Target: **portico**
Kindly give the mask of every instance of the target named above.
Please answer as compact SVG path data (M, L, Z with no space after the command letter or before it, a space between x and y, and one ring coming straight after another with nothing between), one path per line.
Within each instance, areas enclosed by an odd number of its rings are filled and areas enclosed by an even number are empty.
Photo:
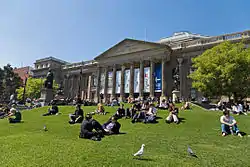
M96 89L95 99L99 99L100 92L104 95L105 102L113 98L119 97L120 100L124 100L128 96L132 98L139 97L143 97L146 95L151 97L155 97L155 95L161 93L161 98L166 98L167 96L171 97L172 78L167 76L168 70L170 70L175 63L175 59L171 61L171 48L166 45L164 45L157 43L148 42L130 39L125 39L119 43L97 57L95 59L98 63L99 67L98 74L100 70L100 80L97 78L96 80L98 81L97 85L101 85ZM160 90L155 91L155 63L161 66L161 74L159 80L162 82L159 84Z

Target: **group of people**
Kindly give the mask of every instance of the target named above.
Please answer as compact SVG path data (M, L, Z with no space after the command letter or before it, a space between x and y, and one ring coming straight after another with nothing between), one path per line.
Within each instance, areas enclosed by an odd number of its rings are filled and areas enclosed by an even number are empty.
M15 103L13 104L11 104L11 108L1 106L0 109L0 119L8 118L10 124L11 123L20 123L22 119L22 115L20 111L17 108Z

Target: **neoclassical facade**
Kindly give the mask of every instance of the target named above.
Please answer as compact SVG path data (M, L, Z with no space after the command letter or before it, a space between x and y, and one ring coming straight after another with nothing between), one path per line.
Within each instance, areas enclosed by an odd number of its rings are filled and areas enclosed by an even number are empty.
M242 32L211 37L183 32L175 33L172 37L164 38L157 42L151 42L132 39L125 39L96 57L91 61L75 63L71 64L60 60L61 66L61 71L56 75L60 78L64 88L65 96L72 98L79 94L83 98L81 99L99 101L100 99L100 94L102 93L105 101L117 96L121 101L129 96L134 98L139 97L157 97L166 98L171 97L174 86L173 71L177 67L179 70L179 84L180 96L185 99L196 98L200 95L192 87L192 82L187 76L193 71L192 67L192 58L200 55L206 50L226 40L234 42L239 42L244 38L247 47L249 46L250 36L250 31L244 31ZM33 70L35 77L37 70L41 74L42 68ZM39 60L36 62L36 66L40 67L38 64L44 62ZM46 72L48 69L44 69Z

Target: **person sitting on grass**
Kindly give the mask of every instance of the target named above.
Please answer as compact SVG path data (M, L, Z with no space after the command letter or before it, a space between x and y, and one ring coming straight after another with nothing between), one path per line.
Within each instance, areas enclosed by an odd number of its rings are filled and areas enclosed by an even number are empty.
M81 108L81 104L78 104L76 107L75 113L74 114L70 114L69 117L71 120L69 122L70 124L81 123L82 123L84 117L83 116L83 110Z
M43 114L43 116L56 115L57 114L59 110L58 111L58 106L54 103L53 103L51 108L48 109L48 113Z
M158 107L160 109L164 109L162 110L168 109L168 105L165 99L164 98Z
M166 119L166 123L170 123L173 122L177 124L179 123L178 114L178 108L175 107L174 104L170 104L169 111L170 111L168 117Z
M9 109L7 108L2 107L4 106L0 106L0 119L2 119L8 116Z
M126 109L125 116L127 118L133 118L133 117L135 114L137 110L136 106L134 103L131 107Z
M99 103L97 107L96 113L99 114L106 115L104 105L103 107L102 103Z
M103 128L105 132L105 134L109 135L114 134L119 134L119 130L121 126L119 122L117 122L117 117L113 116L112 118L107 121L107 122L102 125Z
M154 105L155 104L151 103L149 109L145 114L146 114L145 119L143 122L146 123L155 123L156 121L157 110Z
M189 110L190 108L190 103L189 102L185 102L185 103L181 108L181 110Z
M11 109L10 110L9 114L8 115L9 119L9 123L20 123L21 121L22 116L19 110L16 109L16 105L14 104L13 104Z
M105 131L104 130L98 121L97 121L93 119L91 114L87 114L84 121L82 122L80 132L79 138L91 139L92 140L96 141L100 141L103 136L104 138L104 135L103 135ZM93 130L93 129L95 129L94 133Z
M122 105L119 107L114 115L114 116L118 118L118 119L123 117L124 115L125 117L125 113L124 104L120 104Z
M224 110L226 111L223 111L223 115L220 117L221 127L222 132L222 136L227 136L225 135L231 134L233 135L234 133L239 136L242 137L242 136L237 126L237 123L235 119L231 116L230 117L230 112L228 110Z

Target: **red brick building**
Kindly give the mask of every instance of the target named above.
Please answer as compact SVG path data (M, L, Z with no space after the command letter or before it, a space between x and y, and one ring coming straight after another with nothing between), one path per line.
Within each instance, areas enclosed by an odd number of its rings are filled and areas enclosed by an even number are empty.
M14 70L14 73L18 74L23 81L24 82L25 82L25 78L28 77L32 76L32 71L31 71L33 68L29 66L26 67L19 68L15 68Z

